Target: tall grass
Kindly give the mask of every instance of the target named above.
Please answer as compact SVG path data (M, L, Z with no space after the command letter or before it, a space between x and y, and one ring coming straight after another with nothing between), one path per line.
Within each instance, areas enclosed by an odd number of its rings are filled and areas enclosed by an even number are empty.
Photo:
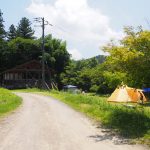
M114 129L120 134L126 137L134 139L136 138L140 138L148 144L150 143L150 109L145 109L144 106L138 106L131 108L125 107L124 105L120 104L113 104L109 103L106 101L106 97L91 96L85 95L76 95L67 93L59 92L52 91L50 94L52 96L59 99L68 104L74 108L80 111L85 113L89 116L99 121L106 127Z
M21 98L12 93L8 90L6 89L0 88L0 116L8 112L13 110L18 107L21 103Z

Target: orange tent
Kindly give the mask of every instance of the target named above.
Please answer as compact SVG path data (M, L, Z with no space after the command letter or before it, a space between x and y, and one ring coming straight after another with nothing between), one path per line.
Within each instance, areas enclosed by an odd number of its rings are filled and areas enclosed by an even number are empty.
M116 88L116 89L108 99L109 102L139 102L141 101L146 102L147 100L142 91L143 90L128 87L126 86L122 86L118 88Z

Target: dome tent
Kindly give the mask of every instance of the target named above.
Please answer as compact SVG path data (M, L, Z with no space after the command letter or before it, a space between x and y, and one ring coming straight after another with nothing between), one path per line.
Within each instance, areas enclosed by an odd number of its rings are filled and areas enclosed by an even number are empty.
M146 102L147 100L142 91L143 90L127 87L129 86L123 85L119 87L115 89L115 90L108 99L107 101L112 102L139 102L141 100L142 102Z

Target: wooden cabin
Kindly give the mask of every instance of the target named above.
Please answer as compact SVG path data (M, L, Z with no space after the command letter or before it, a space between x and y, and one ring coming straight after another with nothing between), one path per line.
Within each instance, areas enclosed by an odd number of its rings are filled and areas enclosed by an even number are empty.
M11 69L9 69L1 73L0 74L0 86L6 88L10 89L21 88L35 87L39 87L41 86L42 72L42 65L39 61L35 60L33 60L28 62L27 62L23 64L17 66ZM50 68L47 67L49 66L45 66L45 78L48 85L50 83L51 73L52 73L50 69Z

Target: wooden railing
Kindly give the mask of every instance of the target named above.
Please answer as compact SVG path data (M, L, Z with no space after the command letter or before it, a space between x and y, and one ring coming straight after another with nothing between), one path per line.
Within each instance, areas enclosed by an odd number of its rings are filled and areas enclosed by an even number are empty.
M2 87L10 89L23 88L31 88L35 87L40 88L42 84L42 80L30 79L23 79L19 80L20 79L16 80L3 80L1 84ZM49 85L50 85L49 81L45 82Z

